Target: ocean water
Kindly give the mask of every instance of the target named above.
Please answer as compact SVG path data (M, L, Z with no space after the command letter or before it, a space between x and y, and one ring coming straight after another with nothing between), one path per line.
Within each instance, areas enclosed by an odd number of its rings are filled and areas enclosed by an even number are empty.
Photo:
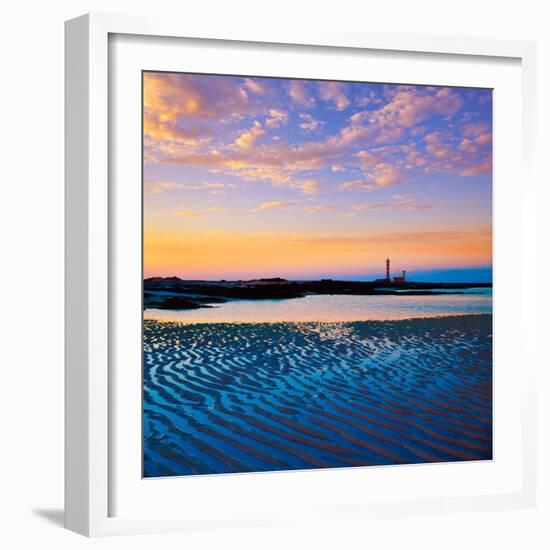
M154 309L145 309L144 314L145 320L176 321L184 323L276 322L310 322L319 321L328 322L380 320L394 320L421 317L492 313L492 288L472 288L463 290L464 294L448 294L449 291L433 296L407 296L405 292L400 296L314 295L301 298L278 300L234 300L208 308L178 311Z
M223 319L233 319L238 312L240 322L192 322L192 314L181 322L150 320L144 321L143 366L143 472L146 477L172 476L459 461L492 459L492 315L478 314L490 309L490 295L441 297L314 297L277 302L273 307L283 316L300 316L297 304L306 304L307 315L331 312L331 322L272 322L258 322L258 313L271 304L254 301L248 316L256 322L245 322L238 302L221 306L230 306ZM335 321L332 317L345 303L347 316L433 316L437 317L386 321ZM328 298L322 309L313 298ZM280 310L282 304L292 304L289 310ZM438 316L459 311L459 316ZM383 304L392 310L384 314ZM181 312L198 315L201 311Z

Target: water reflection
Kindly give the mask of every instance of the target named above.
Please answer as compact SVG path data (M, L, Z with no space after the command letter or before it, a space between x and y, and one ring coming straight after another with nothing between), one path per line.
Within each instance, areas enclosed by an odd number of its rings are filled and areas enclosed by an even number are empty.
M176 321L187 323L254 322L325 322L405 319L409 318L488 313L492 313L492 290L488 288L469 289L465 294L427 296L370 296L314 295L295 299L273 300L236 300L206 308L178 311L170 310L146 309L144 313L145 319Z

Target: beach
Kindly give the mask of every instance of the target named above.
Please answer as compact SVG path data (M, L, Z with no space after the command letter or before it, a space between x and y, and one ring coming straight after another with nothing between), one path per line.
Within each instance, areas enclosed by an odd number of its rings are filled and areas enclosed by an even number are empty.
M143 388L143 476L154 477L492 460L492 330L493 296L492 93L490 89L143 71L143 232L142 236Z
M342 467L485 460L492 460L492 314L466 314L395 320L316 322L183 322L148 319L144 320L143 381L144 477L150 477Z

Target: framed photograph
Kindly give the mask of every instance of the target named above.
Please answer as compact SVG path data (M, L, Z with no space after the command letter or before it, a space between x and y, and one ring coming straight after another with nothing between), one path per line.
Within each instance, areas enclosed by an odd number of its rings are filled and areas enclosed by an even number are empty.
M523 42L305 30L301 36L267 28L240 32L187 26L163 19L89 14L66 23L66 340L66 528L91 536L401 515L527 507L535 502L534 380L536 299L529 267L536 254L534 234L535 184L531 176L534 109L534 45Z

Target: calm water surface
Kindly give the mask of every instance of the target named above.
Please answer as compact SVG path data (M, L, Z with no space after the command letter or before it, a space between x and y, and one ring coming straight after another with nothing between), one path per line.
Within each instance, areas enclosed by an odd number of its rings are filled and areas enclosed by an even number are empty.
M206 308L179 311L154 309L146 309L144 313L145 319L172 321L187 323L256 322L314 322L387 320L454 315L492 313L492 288L473 288L464 290L465 294L455 294L431 296L370 296L316 295L293 299L273 300L236 300Z

